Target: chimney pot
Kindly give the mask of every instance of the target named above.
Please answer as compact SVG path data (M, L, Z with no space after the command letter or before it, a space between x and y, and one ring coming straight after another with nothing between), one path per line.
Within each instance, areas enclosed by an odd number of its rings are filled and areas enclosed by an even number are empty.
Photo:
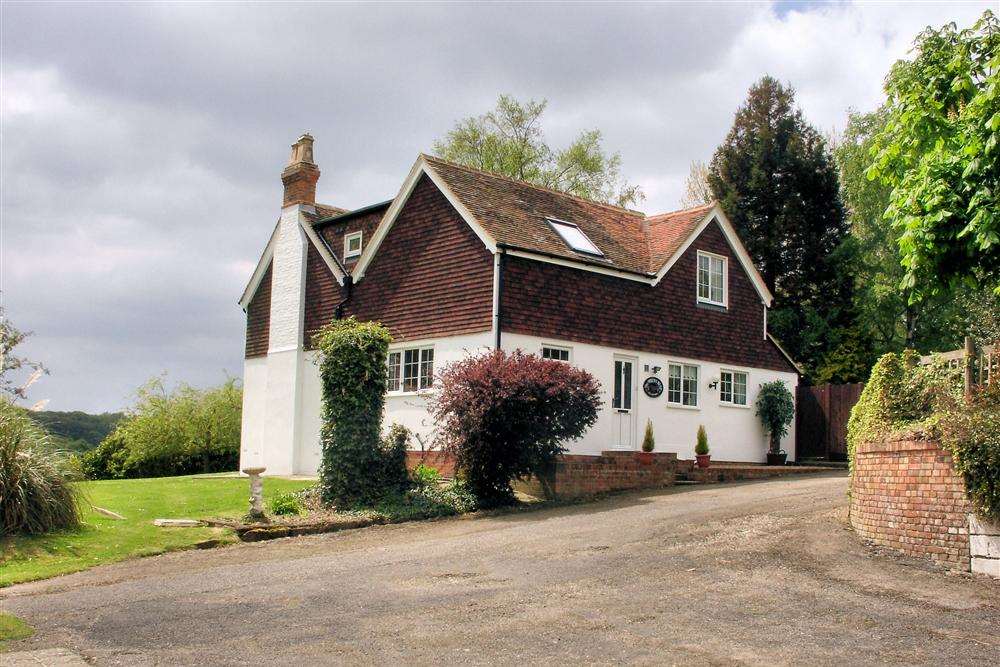
M282 207L298 204L315 204L316 186L320 172L314 161L313 152L313 137L305 132L292 146L289 161L281 175L284 190Z

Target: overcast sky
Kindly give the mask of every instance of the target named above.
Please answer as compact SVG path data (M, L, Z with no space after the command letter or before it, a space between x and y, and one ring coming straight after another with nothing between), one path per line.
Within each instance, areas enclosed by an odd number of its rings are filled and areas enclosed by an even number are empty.
M992 3L708 3L568 5L322 4L22 4L2 3L2 298L15 326L36 332L22 350L52 370L34 389L31 399L49 399L48 409L116 410L126 406L136 385L166 370L169 379L205 386L242 373L244 315L236 302L280 212L280 174L293 140L306 129L316 137L315 157L321 169L318 201L351 208L393 197L419 151L428 151L457 119L490 109L499 93L550 100L543 127L550 142L559 145L585 129L600 128L608 149L620 152L625 176L644 188L648 213L676 209L691 160L709 160L752 82L767 73L793 84L806 117L824 132L843 127L848 109L871 110L882 100L881 83L890 63L904 56L921 28L953 21L967 26Z

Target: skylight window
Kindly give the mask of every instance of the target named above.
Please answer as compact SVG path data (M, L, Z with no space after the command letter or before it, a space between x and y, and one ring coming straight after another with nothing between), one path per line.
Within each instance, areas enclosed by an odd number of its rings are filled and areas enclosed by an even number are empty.
M572 223L551 218L547 218L549 223L567 245L574 250L578 252L598 256L603 256L603 254L578 226Z

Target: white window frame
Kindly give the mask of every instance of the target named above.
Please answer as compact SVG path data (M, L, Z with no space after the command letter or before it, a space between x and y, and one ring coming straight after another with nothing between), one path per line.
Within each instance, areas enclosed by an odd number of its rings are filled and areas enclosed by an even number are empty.
M721 405L729 407L748 409L750 406L749 387L750 389L749 374L748 370L743 370L731 368L721 368L719 378L719 401ZM745 403L737 403L732 400L734 393L731 388L730 393L731 397L728 401L723 398L723 374L730 374L735 380L735 374L743 375L745 379L744 397Z
M545 218L552 228L566 245L574 252L589 256L600 257L604 257L604 253L600 249L577 224L551 217ZM575 229L578 234L582 237L582 241L577 240L575 244L573 239L565 233L567 229ZM578 247L578 243L585 243L588 247Z
M695 285L697 302L727 308L728 304L728 257L707 251L697 250ZM722 261L722 300L718 301L711 299L711 263L713 259ZM709 296L705 297L701 296L700 289L700 266L702 257L706 257L709 261Z
M701 386L700 386L702 374L700 365L691 363L676 361L668 361L666 365L666 373L667 381L665 390L667 406L673 408L691 409L694 410L700 409ZM688 404L684 403L684 383L685 379L684 374L685 368L694 368L696 375L695 379L694 404ZM680 402L671 400L670 393L671 371L672 367L679 367L681 370Z
M362 254L363 246L363 231L358 231L344 235L344 259L358 257ZM358 239L358 249L352 251L350 248L350 244L354 239Z
M387 393L391 395L413 395L434 388L434 345L429 345L392 348L388 350L387 361L387 374L388 378ZM391 387L394 354L398 356L395 364L397 388ZM406 379L416 379L416 389L405 389ZM416 376L407 376L407 367L415 363L416 367ZM430 374L425 374L426 353L430 355ZM408 364L406 360L407 353L416 354L416 361Z
M565 346L552 344L542 343L540 355L543 359L552 359L549 357L545 357L545 350L548 349L566 353L567 359L553 359L551 360L562 361L566 363L572 363L572 348Z

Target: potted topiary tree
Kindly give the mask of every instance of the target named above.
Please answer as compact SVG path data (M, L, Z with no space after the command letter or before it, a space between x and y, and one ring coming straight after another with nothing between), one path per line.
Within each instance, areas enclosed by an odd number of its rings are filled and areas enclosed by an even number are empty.
M697 433L695 450L697 466L700 468L705 468L709 467L710 461L709 445L706 431L703 425L699 425Z
M653 458L652 453L655 447L655 442L651 420L647 420L644 436L641 447L641 451L638 456L638 457L641 462L648 463L652 462Z
M777 380L762 385L756 403L756 412L769 436L770 446L767 458L767 465L785 465L787 454L780 446L780 439L786 434L794 416L794 400L791 393L783 381Z

